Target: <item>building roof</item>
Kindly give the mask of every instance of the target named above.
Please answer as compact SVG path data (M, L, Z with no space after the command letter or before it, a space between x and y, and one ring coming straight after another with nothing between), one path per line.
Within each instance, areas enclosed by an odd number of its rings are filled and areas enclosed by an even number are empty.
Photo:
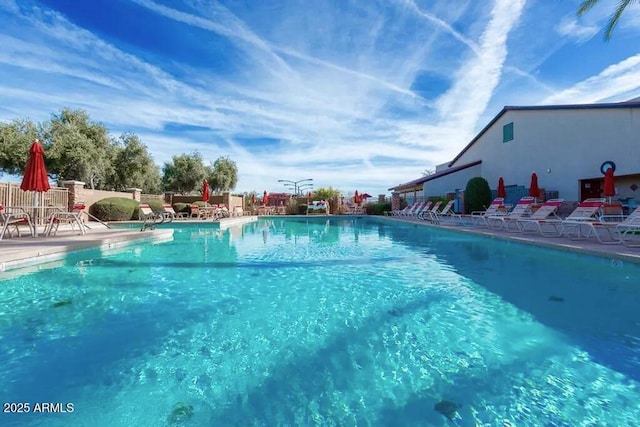
M482 163L482 160L479 160L461 165L454 167L449 167L448 169L429 175L424 176L420 178L406 183L400 184L387 190L391 190L389 191L406 189L429 181L435 179L445 176L458 171L463 170L468 168Z
M582 110L605 109L615 109L640 108L640 101L633 99L628 101L615 103L576 104L558 105L526 106L505 106L461 151L452 161L447 164L451 168L459 158L486 133L493 125L497 121L505 114L509 111L534 111L557 110Z

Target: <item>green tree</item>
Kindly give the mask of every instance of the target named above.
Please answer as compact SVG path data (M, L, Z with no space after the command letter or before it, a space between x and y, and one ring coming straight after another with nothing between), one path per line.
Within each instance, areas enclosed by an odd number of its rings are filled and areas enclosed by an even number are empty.
M207 180L208 180L210 187L213 192L228 191L233 189L236 187L238 178L238 170L235 162L227 157L219 157L214 163L211 168L208 168Z
M56 176L58 180L77 180L85 182L93 189L106 189L114 173L113 163L117 144L109 138L107 127L102 124L90 121L89 115L83 110L71 110L65 107L59 115L54 115L49 123L45 125L45 140L49 148L46 153L48 171Z
M34 140L40 138L40 133L36 124L26 119L15 119L8 123L0 123L0 171L12 174L21 174L24 170L29 154L29 149Z
M607 42L611 38L613 31L618 23L622 15L627 8L633 3L640 0L618 0L616 7L607 24L605 28L604 38ZM595 6L599 0L583 0L577 11L577 15L580 17Z
M144 193L159 193L161 190L161 179L159 167L154 162L146 147L137 136L131 133L124 133L119 138L114 159L114 170L113 179L111 183L114 188L121 191L127 188L141 188Z
M339 196L340 192L339 190L335 189L330 186L331 187L325 188L319 188L313 191L313 199L316 200L330 200L334 198L335 197Z
M162 183L165 190L178 192L183 194L200 189L203 181L207 175L207 169L203 163L203 159L200 153L196 152L191 154L184 154L172 157L172 161L164 164L163 169L163 174Z

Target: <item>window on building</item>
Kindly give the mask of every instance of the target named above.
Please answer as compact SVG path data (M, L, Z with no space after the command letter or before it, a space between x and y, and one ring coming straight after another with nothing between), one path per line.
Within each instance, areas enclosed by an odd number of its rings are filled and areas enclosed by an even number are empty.
M503 126L503 143L505 143L513 140L514 138L514 123L512 122Z

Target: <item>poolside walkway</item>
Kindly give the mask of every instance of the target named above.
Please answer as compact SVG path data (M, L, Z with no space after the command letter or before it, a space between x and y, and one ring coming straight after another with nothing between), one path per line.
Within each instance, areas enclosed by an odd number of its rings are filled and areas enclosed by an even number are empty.
M64 258L68 253L76 250L96 248L105 250L134 244L144 241L164 241L173 239L173 228L162 228L141 232L139 228L129 229L111 229L104 227L97 223L89 222L91 228L86 230L86 234L82 235L66 226L62 226L56 236L42 236L34 237L28 236L0 239L0 272L11 270L28 266L57 261ZM222 229L258 220L255 216L224 218L218 221L188 220L181 220L176 223L196 223L205 224ZM137 221L131 223L142 224Z
M453 220L449 221L445 220L440 224L436 225L420 219L387 216L381 218L387 218L391 221L396 221L412 223L428 227L437 227L489 237L521 242L522 243L571 251L618 259L626 260L631 262L640 263L640 248L630 248L620 244L603 244L592 238L588 239L576 240L569 239L565 237L546 237L531 233L523 234L516 232L512 232L501 230L493 230L486 227L479 226L459 225Z

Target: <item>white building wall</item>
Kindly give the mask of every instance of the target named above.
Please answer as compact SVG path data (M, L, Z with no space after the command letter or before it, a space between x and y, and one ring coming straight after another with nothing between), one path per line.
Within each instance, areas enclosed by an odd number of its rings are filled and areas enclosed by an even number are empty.
M640 173L640 108L586 108L576 109L507 110L456 162L455 166L482 159L482 176L486 178L492 188L497 187L498 177L503 176L506 185L518 185L529 186L531 173L535 171L538 175L539 186L548 190L559 190L559 196L567 200L580 200L579 179L601 178L600 165L607 160L616 162L616 175L635 174ZM463 179L458 173L441 178L443 186L427 181L428 192L464 187L467 182L449 183L447 178ZM514 139L503 144L503 125L514 122Z
M423 195L426 197L442 197L447 193L452 192L456 189L464 190L469 179L479 176L482 176L482 163L439 178L424 183L423 190Z

